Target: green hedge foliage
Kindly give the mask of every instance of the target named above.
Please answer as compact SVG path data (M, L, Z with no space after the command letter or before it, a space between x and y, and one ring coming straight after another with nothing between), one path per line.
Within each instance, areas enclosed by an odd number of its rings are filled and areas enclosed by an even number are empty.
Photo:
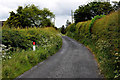
M90 24L89 27L89 32L91 33L92 26L93 26L96 20L101 18L105 16L106 15L99 15L101 16L98 15L96 16L92 19Z
M120 20L119 15L120 17L120 11L115 11L117 12L114 12L110 14L103 17L104 16L97 16L95 17L91 20L84 22L80 22L76 24L75 29L77 31L71 32L70 27L72 27L72 25L70 25L66 34L67 35L70 37L75 39L76 40L89 47L95 55L97 59L100 70L103 75L104 73L105 78L120 78L120 65L119 67L120 61L120 35L119 37L120 33L120 26L119 24ZM100 18L102 19L99 19Z
M61 48L62 44L62 39L59 33L55 29L51 27L45 28L36 28L35 26L35 28L17 29L9 29L3 28L3 41L2 39L4 45L8 47L10 49L9 45L13 48L11 49L16 49L12 51L11 50L6 52L6 50L9 50L4 48L5 52L2 52L2 77L5 78L15 78L17 77L34 66L38 63L44 60L50 56L52 56L54 54ZM34 52L32 49L32 41L35 41L36 43L36 49Z

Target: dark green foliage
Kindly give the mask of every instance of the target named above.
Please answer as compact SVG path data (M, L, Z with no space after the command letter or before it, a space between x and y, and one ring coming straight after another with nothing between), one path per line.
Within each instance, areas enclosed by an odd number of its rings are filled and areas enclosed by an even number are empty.
M74 13L74 17L75 23L79 23L78 22L90 20L92 17L92 16L90 12L90 7L87 5L83 6L79 6L79 9L76 9Z
M96 16L92 19L90 24L89 26L89 30L90 34L92 31L92 27L97 19L99 19L105 16L106 15L99 15L101 16L98 15Z
M42 29L37 28L36 30L36 28L22 29L4 29L3 27L2 34L2 44L3 44L8 47L10 45L12 47L11 51L16 51L17 49L18 48L26 50L31 49L32 49L33 44L32 46L33 41L36 42L37 46L41 46L48 45L50 42L51 44L54 43L50 41L52 41L50 37L52 35L50 34L45 34L48 33L44 31L43 33ZM54 30L53 28L52 30ZM47 42L48 40L48 44Z
M70 32L75 32L75 28L76 30L75 25L76 24L72 24L70 28Z
M27 49L32 47L32 39L29 38L32 38L32 34L31 36L27 36L27 32L26 34L22 32L14 30L13 31L9 30L3 30L2 37L3 40L2 41L3 44L7 46L10 45L15 48L16 47L17 48L18 47L23 49Z
M61 29L61 33L63 34L67 33L66 32L64 25L62 25Z
M26 27L36 26L37 27L42 27L53 26L53 23L51 22L52 18L56 17L55 16L51 11L46 8L45 8L42 10L41 10L36 6L32 4L33 5L28 5L23 8L22 6L19 6L17 10L17 13L12 12L14 11L10 12L10 16L9 17L5 23L5 25L8 25L10 27L19 27L17 26L25 28Z
M3 35L4 37L2 41L4 42L1 44L12 45L13 48L19 47L19 49L22 48L24 48L20 50L22 51L7 52L6 53L6 54L3 53L4 58L2 58L2 77L5 78L15 78L22 74L26 71L27 71L35 65L36 65L40 62L44 60L50 56L54 54L60 49L62 45L62 41L61 37L58 32L59 31L57 31L52 27L42 28L38 28L34 27L36 28L16 29L4 29L3 27ZM28 47L30 45L32 48L32 41L35 41L36 43L36 50L34 51ZM28 50L23 50L26 48ZM10 56L12 58L7 58ZM21 44L20 41L23 41ZM28 42L29 41L31 42ZM8 54L10 55L7 55Z
M90 12L92 13L92 17L96 16L97 15L106 15L110 13L110 12L114 10L113 9L112 5L108 2L92 2L88 4L91 10Z
M66 22L66 27L68 27L71 23L68 19Z
M83 21L91 20L94 16L99 15L106 15L110 13L112 10L113 12L113 8L110 3L106 2L90 2L92 3L88 3L88 4L83 6L79 6L79 8L75 10L74 15L74 19L76 24L77 23Z

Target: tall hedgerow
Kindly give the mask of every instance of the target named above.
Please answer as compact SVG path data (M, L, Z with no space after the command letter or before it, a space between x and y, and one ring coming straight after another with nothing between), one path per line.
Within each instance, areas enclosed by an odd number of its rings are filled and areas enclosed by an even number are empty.
M120 9L119 11L113 12L111 14L104 16L95 16L91 21L81 22L77 23L76 26L76 31L74 32L70 32L70 30L68 30L67 35L72 38L73 38L90 48L91 48L92 51L95 55L97 59L98 65L100 69L101 74L104 74L104 77L107 78L120 78L120 65L119 67L120 61L120 35L119 37L120 33L119 34L120 30L120 26L119 24L120 20L119 15L120 17ZM102 19L99 19L100 18Z

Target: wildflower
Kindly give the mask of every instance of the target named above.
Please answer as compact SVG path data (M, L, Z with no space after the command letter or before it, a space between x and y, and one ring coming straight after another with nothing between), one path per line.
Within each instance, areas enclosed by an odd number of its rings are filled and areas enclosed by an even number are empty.
M6 55L6 52L2 53L5 55Z
M116 57L117 60L119 57Z
M10 49L6 49L3 51L8 51Z
M3 58L6 56L2 55L2 59Z
M0 52L2 52L2 48L1 47Z
M6 48L8 46L6 46L2 44L1 43L1 47Z
M115 53L115 55L118 55L118 53Z
M11 47L11 45L8 45L8 47Z
M11 56L7 57L10 59L11 59Z

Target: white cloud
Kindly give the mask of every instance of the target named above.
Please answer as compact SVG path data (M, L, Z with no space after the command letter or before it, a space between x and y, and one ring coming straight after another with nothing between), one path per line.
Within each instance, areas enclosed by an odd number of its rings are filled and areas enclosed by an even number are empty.
M65 24L66 20L69 19L70 21L70 17L71 13L70 15L71 10L75 10L78 6L83 4L85 2L81 0L0 0L0 13L1 11L0 16L0 20L6 20L9 16L9 12L11 11L15 11L18 7L19 6L23 6L29 4L35 4L35 5L40 7L40 9L45 8L49 8L56 16L56 22L55 20L56 23L57 28L59 26L60 28L60 26Z
M15 11L15 10L5 6L1 5L0 6L0 20L6 20L9 16L9 12L14 11Z
M58 16L54 19L56 19L55 24L59 26L56 27L62 27L62 25L65 25L67 20L69 20L70 22L71 16L66 16L68 15L64 16L60 16L62 15Z

